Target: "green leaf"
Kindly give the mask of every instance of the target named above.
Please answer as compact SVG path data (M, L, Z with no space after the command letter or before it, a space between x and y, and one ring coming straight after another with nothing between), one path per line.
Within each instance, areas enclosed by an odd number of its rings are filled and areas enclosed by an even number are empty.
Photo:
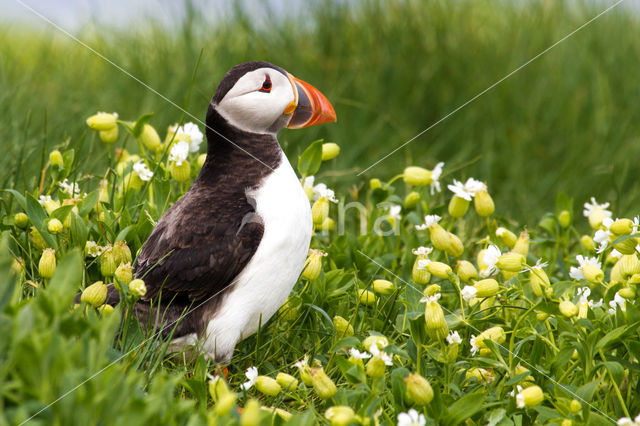
M26 212L32 223L42 236L48 246L57 250L58 246L54 237L47 231L45 221L47 218L47 213L37 200L30 194L27 194L26 199Z
M88 194L79 205L78 212L79 216L83 217L87 215L95 206L97 202L99 194L99 190L95 190Z
M600 349L604 349L607 345L613 342L621 337L627 333L631 329L637 327L639 323L635 323L633 324L619 327L609 332L597 342L593 350L594 353L600 350Z
M356 383L366 383L366 376L364 372L361 368L344 358L340 357L335 357L337 363L344 377L351 382Z
M483 392L474 392L476 393L469 394L459 399L449 406L447 415L442 418L443 424L452 425L456 425L460 424L465 420L471 417L482 408L486 397Z
M74 206L72 205L64 205L54 210L51 214L51 218L53 218L57 219L61 221L64 221Z
M26 202L25 198L22 194L15 190L11 189L4 189L4 191L11 193L22 208L24 210L26 210Z
M144 126L152 117L155 114L152 112L141 115L135 122L118 121L118 123L123 124L128 131L136 138L140 137Z
M311 144L302 154L299 158L298 163L298 172L303 177L314 175L319 170L322 160L322 147L323 139L312 142Z
M80 251L76 248L68 253L58 264L49 284L46 292L54 296L54 300L59 312L66 310L71 303L77 291L82 283L84 268Z

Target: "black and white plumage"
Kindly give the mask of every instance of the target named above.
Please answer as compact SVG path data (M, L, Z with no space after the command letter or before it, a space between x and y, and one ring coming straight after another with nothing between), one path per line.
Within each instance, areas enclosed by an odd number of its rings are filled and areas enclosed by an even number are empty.
M165 333L174 332L173 345L178 347L199 343L204 351L217 360L229 360L238 341L252 334L274 314L288 296L304 265L313 230L309 202L295 173L277 141L276 134L283 127L297 128L335 120L335 114L329 102L315 88L293 77L281 68L265 62L250 62L233 67L221 81L209 106L206 119L208 145L206 162L190 190L164 214L145 243L134 265L134 275L145 280L148 292L135 306L137 316L144 324L164 327ZM185 312L189 312L174 326L164 326L176 322ZM160 317L163 324L153 323Z

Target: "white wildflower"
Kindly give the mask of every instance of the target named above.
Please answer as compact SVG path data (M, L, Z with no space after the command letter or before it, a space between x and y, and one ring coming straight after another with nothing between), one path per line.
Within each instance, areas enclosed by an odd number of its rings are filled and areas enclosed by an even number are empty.
M428 256L433 250L433 248L429 247L420 246L420 247L413 249L412 252L415 255L421 255Z
M587 264L590 264L599 268L602 266L595 257L590 258L586 257L586 258L581 255L577 255L576 258L580 266L576 267L571 267L569 272L570 277L576 280L580 280L585 279L584 275L582 271L582 267Z
M391 204L387 206L387 207L389 211L389 217L398 220L400 219L400 214L402 207L399 205Z
M476 297L477 291L476 287L466 285L461 291L462 298L467 302L468 302Z
M485 270L481 271L480 275L485 278L493 275L498 272L498 268L496 265L498 259L501 255L500 249L494 245L490 245L485 251L483 257L483 261L486 266Z
M324 198L332 202L336 203L339 201L335 197L334 191L328 188L323 182L313 187L314 195L314 199Z
M133 165L133 171L139 176L141 180L146 181L150 181L153 176L153 172L146 166L145 162L142 159L138 161Z
M385 365L389 366L393 365L392 358L392 356L385 352L380 350L377 344L375 342L370 345L369 350L369 351L374 358L378 358L382 360L385 364Z
M521 385L517 385L515 390L514 388L509 394L510 396L515 397L518 392L519 394L522 390L523 389Z
M607 247L610 241L613 234L610 230L610 226L613 224L614 220L609 217L605 217L602 221L602 225L605 229L600 229L596 231L593 238L594 242L600 244L599 248L597 249L597 253L603 252Z
M86 242L85 247L85 252L88 256L93 257L97 257L101 255L104 251L106 247L99 246L95 241L91 241L91 240Z
M441 192L441 188L439 180L443 170L444 162L439 162L434 168L431 173L432 182L430 184L430 194L433 195L437 190L437 192Z
M459 344L462 343L462 340L457 331L453 331L449 333L449 334L446 338L447 342L451 345L455 344Z
M53 201L51 196L49 195L40 195L38 200L40 205L44 206L46 202L51 202Z
M82 193L77 182L69 183L68 179L66 177L63 181L58 183L58 185L62 191L64 193L74 198L79 198ZM84 195L86 196L86 192Z
M591 309L602 306L603 302L602 298L597 302L593 302L593 300L588 299L591 293L590 287L581 287L583 288L578 288L577 293L579 299L578 303L582 305L584 304L588 305Z
M189 152L189 143L181 140L176 143L172 145L169 155L169 161L174 162L178 166L182 165L183 162L187 159Z
M182 126L178 127L175 132L175 140L184 140L188 142L191 152L197 152L201 143L202 143L204 137L198 126L195 123L189 122Z
M258 371L257 367L253 366L255 367L249 367L246 372L245 375L247 377L248 381L242 384L241 387L245 391L249 389L256 383L258 376Z
M434 295L430 296L426 296L420 299L420 302L423 303L432 302L436 302L441 298L441 294L439 293L435 293Z
M449 190L453 192L455 196L466 200L470 202L475 194L468 191L463 183L454 179L453 184L447 186Z
M477 339L475 335L471 335L470 340L471 350L471 354L474 355L478 352L480 348L476 344Z
M607 210L605 210L609 207L610 203L607 202L603 204L598 204L594 197L590 197L592 198L590 199L591 203L585 203L584 206L583 214L586 218L587 217L592 213L594 209L602 209L604 212L605 217L611 217L611 212Z
M420 270L425 270L427 266L431 261L428 259L420 259L419 261L418 259L418 264L417 269Z
M622 311L625 311L625 304L626 300L618 293L620 292L616 292L613 300L609 302L610 309L608 310L609 314L614 315L616 312L618 305Z
M420 413L420 414L414 409L410 409L407 413L401 412L397 417L398 421L397 426L422 426L426 425L426 419L424 415Z
M355 348L351 348L349 351L350 356L356 359L366 359L372 357L370 356L372 355L365 351L361 352Z
M441 217L437 215L426 215L424 219L424 224L420 225L416 225L416 229L418 230L422 230L427 229L436 224L441 220Z

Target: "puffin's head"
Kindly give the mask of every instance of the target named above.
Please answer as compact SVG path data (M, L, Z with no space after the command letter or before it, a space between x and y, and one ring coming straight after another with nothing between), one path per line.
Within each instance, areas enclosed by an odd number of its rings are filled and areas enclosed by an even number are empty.
M250 62L236 65L223 77L212 99L211 107L231 124L239 129L255 133L276 133L283 128L300 128L323 123L336 121L335 111L325 96L309 84L294 77L282 68L266 62Z

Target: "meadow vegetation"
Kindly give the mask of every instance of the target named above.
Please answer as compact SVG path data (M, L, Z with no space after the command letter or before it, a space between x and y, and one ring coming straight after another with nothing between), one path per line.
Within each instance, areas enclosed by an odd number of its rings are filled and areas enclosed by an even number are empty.
M639 153L638 82L631 58L640 55L639 16L621 7L608 13L364 174L357 174L597 14L604 5L551 2L483 2L314 3L303 18L265 16L261 23L238 7L228 19L212 24L192 14L172 33L151 22L123 32L89 26L77 34L80 39L179 106L170 103L79 44L54 31L19 31L7 24L0 31L0 110L2 134L0 227L0 424L285 424L493 424L611 424L640 414L639 191L635 163ZM240 343L229 365L219 366L196 353L166 356L167 344L156 332L145 332L130 316L130 308L146 289L131 273L131 263L162 213L184 193L202 166L205 143L197 131L216 84L225 71L238 62L265 59L318 86L334 104L339 123L282 133L279 137L308 194L316 228L305 270L285 305L257 334ZM105 282L119 285L123 302L113 309L104 304Z

